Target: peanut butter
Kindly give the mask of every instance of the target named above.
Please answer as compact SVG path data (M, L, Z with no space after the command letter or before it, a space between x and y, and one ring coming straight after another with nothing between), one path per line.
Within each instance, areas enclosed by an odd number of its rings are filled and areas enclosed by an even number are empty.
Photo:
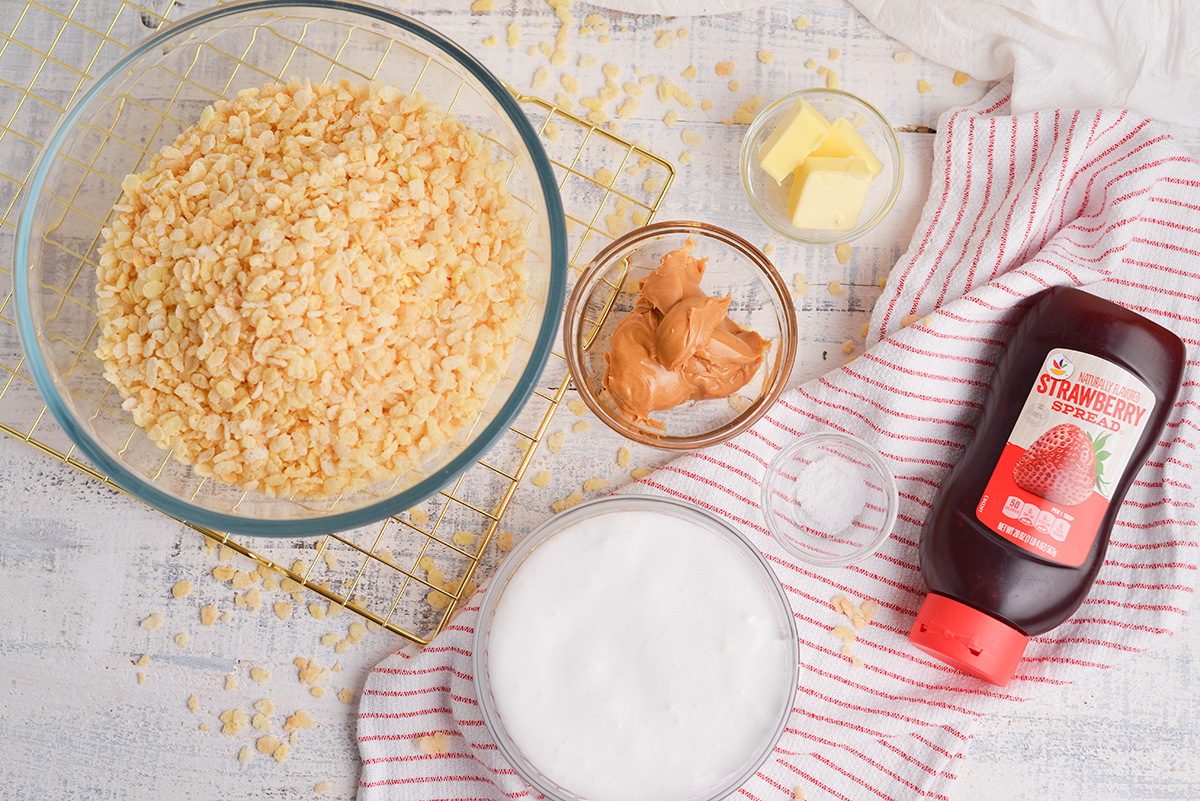
M707 260L690 257L695 241L689 238L683 246L664 255L658 267L639 283L640 295L633 310L616 326L606 358L607 368L603 383L619 409L630 421L661 429L663 424L648 417L652 412L666 410L692 400L728 397L748 383L762 364L769 342L754 332L740 327L726 316L731 297L709 297L699 286Z

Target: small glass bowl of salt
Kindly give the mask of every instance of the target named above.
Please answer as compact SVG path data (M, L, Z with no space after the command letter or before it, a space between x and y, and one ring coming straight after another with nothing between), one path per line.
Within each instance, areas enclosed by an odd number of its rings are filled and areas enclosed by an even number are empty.
M833 567L851 564L873 554L890 535L897 515L898 494L892 473L878 452L857 438L837 433L819 433L806 436L781 451L769 466L762 485L762 509L771 534L790 554L810 564Z

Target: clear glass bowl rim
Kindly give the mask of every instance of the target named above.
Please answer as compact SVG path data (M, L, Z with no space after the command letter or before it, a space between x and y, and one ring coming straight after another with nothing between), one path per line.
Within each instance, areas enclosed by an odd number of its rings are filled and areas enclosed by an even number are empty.
M680 451L694 450L723 442L744 431L757 422L780 396L790 377L795 361L798 334L795 308L788 287L776 268L760 250L741 236L715 225L696 221L676 220L657 222L629 231L610 243L595 256L576 282L567 306L564 325L564 350L570 375L581 398L593 413L612 430L633 441L665 450ZM704 434L686 437L657 436L632 427L604 406L583 380L581 326L585 302L584 293L600 273L609 268L617 254L646 240L660 235L694 233L701 239L718 241L735 249L759 268L782 306L780 333L782 354L774 380L766 393L742 414L725 425Z
M731 794L752 777L770 757L784 732L792 710L799 679L799 648L798 633L787 595L765 556L745 535L716 515L696 505L672 498L635 495L616 495L587 501L554 516L536 528L505 556L484 594L474 632L472 646L472 680L485 727L504 758L523 780L548 799L571 801L578 798L529 774L516 745L500 735L501 727L497 712L483 682L488 625L506 585L529 554L539 545L577 521L611 512L629 510L663 511L680 516L711 528L733 546L750 557L756 572L773 591L785 614L788 636L789 688L781 708L780 718L769 739L764 742L749 766L715 787L706 795L690 797L685 801L715 801Z
M63 115L37 157L24 197L18 221L13 260L13 281L20 340L35 383L54 419L97 468L121 489L174 518L219 531L268 537L318 536L379 521L412 506L438 491L483 456L495 443L524 406L546 364L553 346L566 293L567 257L565 218L560 196L548 158L532 126L509 89L481 63L454 42L420 22L378 6L353 0L239 0L194 13L163 29L137 45L105 72ZM27 271L34 201L40 195L50 167L65 138L94 97L125 75L129 65L150 51L168 44L196 27L239 14L276 11L290 8L345 11L388 24L422 39L469 72L502 108L528 152L546 202L551 244L551 264L546 311L528 360L511 396L477 437L445 466L403 491L378 502L349 511L306 518L265 520L213 511L163 492L116 461L84 431L61 400L35 331Z
M790 240L812 245L836 245L854 240L871 230L886 217L897 199L904 177L903 153L897 132L884 115L873 105L859 96L844 90L821 87L812 87L790 93L780 98L768 106L754 119L744 135L739 154L739 171L745 195L758 218L776 233ZM750 188L750 170L757 168L756 154L750 154L750 144L761 129L772 112L783 104L792 103L798 98L818 94L831 94L845 97L861 105L880 122L892 147L895 161L893 183L885 203L870 221L835 236L822 238L806 237L797 232L802 230L779 225L761 206Z
M849 434L830 432L807 434L783 449L771 460L763 479L761 490L761 506L765 521L773 539L792 555L810 564L826 567L842 567L866 558L877 551L891 534L898 514L899 499L894 477L889 467L878 452L862 440ZM790 538L777 534L772 493L775 477L779 474L782 464L800 450L827 442L852 446L865 457L884 479L888 508L884 523L874 538L856 551L841 557L824 557L798 548Z

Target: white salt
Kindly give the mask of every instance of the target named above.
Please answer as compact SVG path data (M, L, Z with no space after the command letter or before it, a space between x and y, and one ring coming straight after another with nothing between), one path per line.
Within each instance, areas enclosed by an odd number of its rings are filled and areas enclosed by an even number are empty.
M813 527L829 535L838 534L853 522L863 510L866 502L866 487L862 474L856 466L836 457L823 457L809 463L798 474L796 482L796 497L804 514L813 522Z

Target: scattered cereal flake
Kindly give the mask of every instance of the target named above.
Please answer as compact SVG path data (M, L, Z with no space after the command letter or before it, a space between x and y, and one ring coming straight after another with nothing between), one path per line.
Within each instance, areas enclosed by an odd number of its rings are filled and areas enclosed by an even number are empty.
M231 560L235 554L234 550L224 543L220 547L218 557L220 562L226 562Z
M628 223L621 214L610 214L605 216L605 223L607 231L614 237L618 236L628 229Z
M573 492L562 500L554 502L551 505L554 512L561 512L583 501L582 495L578 492Z
M284 731L291 733L303 728L311 728L315 725L315 721L303 711L299 710L296 713L288 718L283 726Z
M765 50L760 50L757 54L758 60L765 65L770 65L774 62L775 58L774 54L772 52Z
M606 79L613 81L617 80L621 73L621 69L616 64L609 63L602 66L602 72Z
M582 487L585 492L595 492L600 491L606 488L608 484L607 480L601 477L594 477L584 481Z
M229 612L226 612L221 614L219 619L223 622L228 622L233 618Z
M172 587L172 595L176 598L184 598L191 592L193 585L191 581L183 578Z
M249 719L246 713L240 709L233 709L221 713L218 717L223 724L222 733L235 736L241 733L248 726Z
M333 646L341 639L339 633L331 632L322 636L320 639L321 644L327 646Z
M563 431L557 431L547 436L547 446L552 454L557 454L561 452L565 445L566 433Z
M932 87L930 83L924 80L919 80L917 86L919 94L924 94L928 93L932 91Z
M952 81L954 86L962 86L970 81L970 77L965 72L957 71L953 77Z
M307 660L303 667L301 667L298 676L301 683L313 686L319 681L321 674L321 669L316 660Z
M199 711L199 701L195 695L190 695L187 704L188 708L191 712L196 713Z
M642 84L633 81L625 83L622 87L627 94L635 96L642 96L645 90Z
M511 23L507 28L507 42L510 48L515 48L520 40L521 33L519 28L515 23Z
M840 88L840 79L837 73L833 70L829 70L825 77L826 77L826 84L827 88L834 89Z
M584 68L594 66L598 61L595 57L585 54L581 54L578 59L577 65Z
M651 74L643 77L639 79L639 83L643 86L651 86L657 84L659 79L656 75Z
M437 742L432 735L425 735L417 740L417 746L419 750L427 755L432 756L442 753L438 748Z
M545 67L539 67L535 72L531 82L531 88L535 90L540 90L544 88L549 84L550 76L548 69Z
M542 470L535 474L531 482L538 487L545 487L549 485L551 478L551 473L547 470Z
M353 703L355 696L354 692L348 688L344 688L337 693L337 698L345 704L349 704Z
M513 546L513 536L510 530L501 531L497 536L496 541L497 548L500 552L505 553L511 550Z
M591 430L591 426L589 422L585 420L581 420L572 425L572 431L577 434L585 433Z
M906 328L914 323L919 319L919 315L914 314L910 314L905 316L901 318L901 326Z
M143 654L136 662L137 665L143 667L148 666L150 662L150 658L148 654Z
M795 273L793 280L793 293L799 296L803 296L807 294L809 287L808 277L804 272Z
M236 674L230 674L225 677L224 687L225 691L230 692L236 690L238 682L238 678Z
M268 734L259 738L256 743L257 750L261 753L269 755L274 753L280 744L278 738L273 735Z
M250 585L251 581L248 573L240 570L235 572L232 582L232 587L236 589L244 589Z
M472 532L466 531L457 531L452 537L453 543L461 547L468 547L474 544L475 536Z
M498 41L496 36L492 35L485 38L483 41L484 46L489 47L493 47L497 45Z
M630 476L636 480L643 478L650 475L651 471L649 469L641 468L636 468L630 472Z
M689 36L690 32L688 29L680 29L678 32L678 37L681 39L685 39Z
M679 160L682 165L687 165L692 161L693 155L691 152L686 151L680 154Z
M883 275L878 279L877 284L880 289L885 289L887 284L887 276Z
M737 394L729 395L727 401L731 408L738 414L742 414L753 405L753 401L745 396Z
M693 78L697 75L697 69L694 65L690 66L681 73L681 77L688 79Z
M640 100L636 97L629 97L617 108L617 116L623 119L627 119L635 114L640 110L641 104Z
M733 116L733 121L739 124L750 124L753 120L759 109L763 101L762 96L757 95L741 103Z
M255 587L250 587L245 594L245 605L253 611L260 611L262 607L262 595L260 590Z
M431 556L426 555L421 557L418 561L418 567L428 572L435 569L435 564Z
M691 147L698 147L703 144L703 137L695 133L688 129L684 129L681 133L681 140L687 145Z
M843 342L842 348L842 352L845 354L849 354L853 352L856 348L856 344L853 339L848 339Z
M318 794L324 793L329 791L332 787L331 783L327 781L321 781L314 785L313 791Z
M287 593L295 595L302 589L302 585L295 580L289 577L286 577L280 581L280 589Z
M174 640L177 645L182 648L188 647L189 643L189 638L187 632L180 632L175 636Z
M219 565L213 568L212 574L218 581L227 582L232 580L236 574L236 570L230 566L226 565Z
M348 638L351 642L356 643L360 641L366 636L367 632L365 625L361 622L355 620L348 628Z
M442 587L445 583L445 573L436 567L428 571L427 578L428 583L436 587Z
M310 603L308 606L308 611L313 618L320 620L324 619L326 615L325 609L316 603Z
M851 245L848 243L841 243L835 247L835 253L839 263L845 264L850 258L852 251Z
M845 626L836 626L831 631L832 635L847 645L855 641L856 637L855 631Z
M869 599L861 603L860 611L864 619L869 622L873 619L878 609L878 605L876 601Z
M674 47L677 43L677 34L673 31L663 30L658 32L658 37L655 43L655 48L664 49Z
M664 124L668 126L673 126L678 121L679 113L676 109L667 110L663 120Z
M254 709L262 715L269 716L274 713L274 704L268 699L264 698L254 704Z
M550 56L550 61L551 65L556 67L565 65L569 57L567 51L560 49L555 49Z
M593 177L601 186L608 187L612 185L616 177L612 170L606 167L601 167L594 173Z
M622 447L618 449L617 456L617 465L623 469L629 466L631 459L631 454L627 447Z
M273 610L276 616L281 620L292 620L293 605L285 602L277 602L273 604Z
M444 610L455 600L450 596L443 592L436 590L432 590L426 596L426 600L433 609L440 611Z
M253 750L251 746L244 746L239 752L238 757L238 761L244 764L250 762L253 754Z
M568 402L568 409L577 416L583 416L587 411L586 403L579 399L574 399Z
M271 731L273 729L273 725L270 721L267 716L259 712L254 715L251 719L251 725L255 730L265 732Z
M698 104L692 96L684 90L673 83L670 87L671 94L680 104L689 109L696 108Z
M260 667L251 668L250 676L255 682L261 685L270 680L272 674L267 670Z
M798 30L804 30L808 28L810 23L809 19L805 16L799 16L794 22L794 27Z
M492 11L495 5L494 0L476 0L472 3L471 8L472 12L480 13L484 13Z
M700 104L701 110L707 110L711 109L714 103L711 99L706 98L701 100Z
M148 677L147 673L143 672L137 672L136 676L139 685L144 684Z
M733 73L735 69L735 63L730 61L723 61L717 63L715 67L715 71L718 76L727 77Z
M318 686L310 688L310 693L313 697L318 699L323 698L325 694L325 690ZM338 644L339 646L343 645L345 641Z
M418 526L424 526L428 524L429 520L429 516L427 512L419 508L415 507L409 510L410 519L412 523Z
M581 90L581 88L578 80L572 75L564 73L559 80L566 91L573 94L578 94Z
M301 657L297 657L292 663L299 669L303 670L307 665L309 661L307 658Z
M869 335L870 327L870 322L864 322L861 327L861 336L865 339Z
M841 281L835 280L828 283L828 292L833 295L839 295L844 294L845 290L841 285Z
M807 69L815 69L818 65L815 59L809 58L804 65Z
M906 51L899 51L894 53L893 57L896 63L901 64L909 64L913 62L914 58L913 53Z
M828 71L828 67L822 66L817 69L817 73L819 76L823 76L827 75Z
M608 116L602 111L592 111L587 115L587 119L592 123L598 125L608 121Z

